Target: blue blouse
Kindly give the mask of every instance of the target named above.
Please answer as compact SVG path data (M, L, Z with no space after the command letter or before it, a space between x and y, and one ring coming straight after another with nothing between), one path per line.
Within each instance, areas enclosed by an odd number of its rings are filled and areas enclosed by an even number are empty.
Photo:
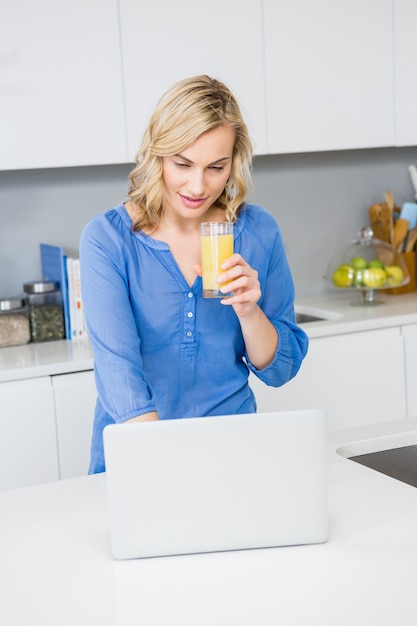
M258 272L262 295L258 304L278 331L279 343L273 362L263 370L255 369L248 359L239 322L232 307L221 305L218 299L203 299L201 278L197 277L193 286L189 287L166 243L132 230L132 221L124 206L120 205L94 218L83 230L80 246L82 296L95 364L95 375L98 394L92 443L90 473L105 471L102 436L103 429L108 423L121 422L141 414L156 410L160 419L256 412L256 400L248 384L249 370L268 385L279 387L295 376L307 351L308 341L306 334L295 324L294 307L294 288L279 227L272 215L259 206L245 204L240 213L234 230L235 250Z

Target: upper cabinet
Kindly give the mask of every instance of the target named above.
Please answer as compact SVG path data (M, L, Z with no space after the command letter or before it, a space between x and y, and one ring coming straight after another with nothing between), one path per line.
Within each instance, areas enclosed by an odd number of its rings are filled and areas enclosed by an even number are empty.
M193 75L208 74L222 80L231 88L240 104L254 143L255 152L259 154L266 153L265 98L263 66L262 0L213 0L207 5L191 0L179 0L172 2L157 0L145 4L134 0L120 0L121 27L129 152L130 161L134 157L151 114L160 97L173 83Z
M4 0L0 9L0 170L92 165L132 162L153 109L161 95L176 81L192 75L207 73L225 82L236 95L253 139L255 154L292 153L392 146L417 145L417 83L414 70L417 48L414 26L417 22L417 0L213 0L207 6L193 0L140 2L136 0L37 0Z
M401 146L417 145L417 64L417 39L415 30L417 23L417 0L394 0L395 10L394 15L395 67L396 145Z
M394 126L394 113L392 0L293 0L264 0L265 60L267 103L268 153L279 153L363 148L395 145ZM416 0L407 0L411 4Z
M40 168L125 162L127 158L119 36L117 0L62 0L58 2L25 0L3 2L0 16L0 169Z

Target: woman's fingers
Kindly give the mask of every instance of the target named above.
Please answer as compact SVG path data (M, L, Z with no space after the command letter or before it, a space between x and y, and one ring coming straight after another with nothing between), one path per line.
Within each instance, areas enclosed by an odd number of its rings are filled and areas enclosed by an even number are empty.
M222 269L226 270L218 277L218 282L221 290L225 293L232 291L233 295L227 298L224 302L231 305L248 304L253 304L257 303L261 295L260 285L258 278L258 272L251 267L239 254L234 254L222 264Z

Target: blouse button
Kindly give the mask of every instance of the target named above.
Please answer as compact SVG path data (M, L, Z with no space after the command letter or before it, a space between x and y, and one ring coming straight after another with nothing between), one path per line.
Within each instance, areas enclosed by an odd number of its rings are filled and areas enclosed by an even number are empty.
M186 333L188 337L192 337L193 335L194 334L190 331L189 331Z
M191 292L189 292L188 295L189 298L192 298L193 297L193 293Z
M190 318L194 317L193 316L193 314L191 311L187 313L187 316Z

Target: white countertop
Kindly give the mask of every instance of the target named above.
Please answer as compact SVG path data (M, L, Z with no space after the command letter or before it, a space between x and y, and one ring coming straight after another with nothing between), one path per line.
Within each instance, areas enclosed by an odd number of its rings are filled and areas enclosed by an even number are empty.
M352 450L377 449L382 435L387 443L400 434L404 442L416 438L417 420L407 420L332 434L329 450L329 506L330 536L327 543L318 545L218 553L118 562L111 557L104 474L0 493L0 623L4 626L128 625L165 626L314 626L414 626L417 622L417 489L344 458L335 451L339 446L350 444Z
M379 294L380 303L375 305L361 304L360 293L356 290L335 290L334 293L296 300L296 309L303 312L312 312L332 317L323 321L317 321L303 325L310 338L319 337L384 328L417 323L417 293L401 295Z
M334 293L296 300L296 310L321 314L331 319L301 325L311 338L320 337L417 323L417 293L398 296L386 294L380 295L383 304L362 306L354 306L350 303L360 301L359 295L355 290L343 291L335 291ZM92 352L87 338L69 341L65 340L40 343L31 343L23 346L0 348L0 382L25 379L94 369Z
M91 348L88 339L78 339L76 340L63 340L38 343L31 343L21 346L0 348L0 382L26 379L88 370L92 370L94 366Z

